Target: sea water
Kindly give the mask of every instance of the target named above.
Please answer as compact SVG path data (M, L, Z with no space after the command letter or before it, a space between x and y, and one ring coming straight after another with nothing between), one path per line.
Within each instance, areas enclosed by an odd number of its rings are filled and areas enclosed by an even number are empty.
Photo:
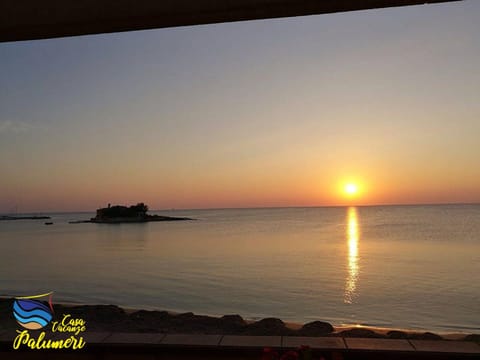
M193 217L196 221L160 222L133 224L69 224L68 221L87 219L94 215L87 213L50 214L55 225L45 226L43 220L0 221L0 295L11 296L30 295L54 291L53 301L95 304L113 304L133 308L157 309L215 315L238 314L249 319L277 317L287 321L303 322L322 320L337 324L354 324L440 331L478 332L480 328L480 205L437 205L433 206L395 206L186 210L152 212L163 215Z

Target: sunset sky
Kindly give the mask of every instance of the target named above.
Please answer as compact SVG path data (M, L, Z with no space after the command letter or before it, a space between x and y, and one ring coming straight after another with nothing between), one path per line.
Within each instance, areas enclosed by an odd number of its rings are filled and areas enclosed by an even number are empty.
M153 209L184 208L348 205L467 202L480 202L480 1L473 1L281 19L210 25L0 44L0 213L93 210L108 203L128 204L143 201ZM346 183L355 184L359 191L350 195L343 192Z

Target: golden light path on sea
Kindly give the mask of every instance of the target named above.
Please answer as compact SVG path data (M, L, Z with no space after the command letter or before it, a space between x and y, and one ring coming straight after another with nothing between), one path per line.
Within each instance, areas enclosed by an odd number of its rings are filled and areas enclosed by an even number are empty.
M359 225L357 213L357 209L354 207L349 207L347 211L347 230L346 234L348 247L348 273L346 279L344 297L344 303L352 304L356 291L359 272L359 258L358 253L359 231Z

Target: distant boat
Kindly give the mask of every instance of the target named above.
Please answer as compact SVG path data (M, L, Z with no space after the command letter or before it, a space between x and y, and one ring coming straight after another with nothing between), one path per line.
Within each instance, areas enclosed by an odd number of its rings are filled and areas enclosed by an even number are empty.
M43 224L48 225L53 225L53 222L46 222Z

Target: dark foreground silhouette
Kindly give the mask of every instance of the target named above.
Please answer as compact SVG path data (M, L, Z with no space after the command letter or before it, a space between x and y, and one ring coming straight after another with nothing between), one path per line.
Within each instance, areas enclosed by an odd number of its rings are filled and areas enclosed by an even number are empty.
M442 340L442 336L428 332L410 332L395 330L383 332L365 328L356 328L340 331L327 322L319 321L310 322L303 325L291 326L276 318L267 318L257 321L247 321L239 315L226 315L219 317L196 315L191 312L176 314L165 311L127 310L114 305L71 305L53 304L55 314L71 314L72 318L82 318L87 322L89 331L101 331L139 333L167 333L200 334L249 335L320 336L371 338L407 339L426 340ZM3 319L0 325L0 330L13 330L19 327L14 318L12 312L13 299L3 298L0 302L0 318ZM479 342L479 334L464 335L463 340Z

